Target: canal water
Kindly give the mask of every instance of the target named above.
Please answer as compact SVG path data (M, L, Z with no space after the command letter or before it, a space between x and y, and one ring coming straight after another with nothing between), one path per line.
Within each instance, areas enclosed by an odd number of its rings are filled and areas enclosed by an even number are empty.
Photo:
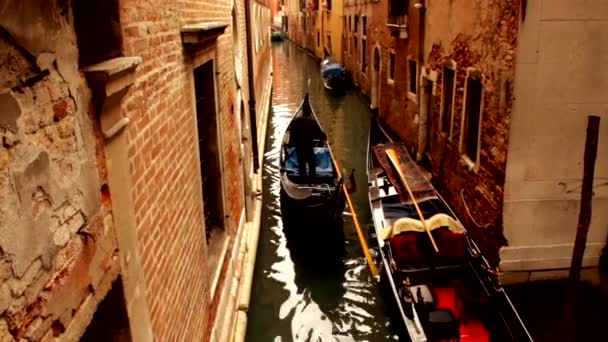
M381 296L378 284L371 276L360 247L351 216L344 214L342 227L328 226L311 218L284 229L280 206L279 155L281 140L293 113L301 103L310 78L309 93L313 107L326 132L335 157L342 168L348 170L354 169L359 190L350 196L363 226L371 221L367 197L366 160L367 138L370 119L369 102L354 89L339 97L330 96L324 89L319 74L319 63L305 52L290 42L273 43L273 84L272 107L269 117L263 169L263 203L262 220L247 327L247 342L268 341L380 341L407 340L399 326L389 295ZM564 281L547 281L506 287L516 308L536 341L563 341L560 324L565 288ZM606 326L608 319L608 295L598 293L596 288L581 283L573 322L568 323L576 333L577 341L608 341ZM336 231L340 232L338 239L330 238Z
M282 138L292 115L303 99L310 78L308 89L312 105L326 133L333 152L341 168L348 170L354 169L359 190L351 196L361 223L365 226L370 220L369 205L367 199L366 160L367 138L370 119L369 102L354 89L341 96L332 96L324 90L319 73L319 62L289 41L273 43L273 84L272 107L269 117L263 169L263 205L261 229L254 276L250 309L248 314L247 341L382 341L399 340L398 329L390 323L389 315L391 306L384 301L364 259L351 216L345 213L342 227L326 226L312 218L285 231L281 215L280 200L279 152ZM286 235L286 231L299 231L299 236ZM340 232L338 240L329 237L336 231Z

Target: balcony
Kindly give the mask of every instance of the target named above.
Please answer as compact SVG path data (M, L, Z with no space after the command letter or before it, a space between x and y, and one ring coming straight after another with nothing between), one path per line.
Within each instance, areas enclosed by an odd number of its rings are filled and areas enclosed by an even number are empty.
M387 26L391 31L393 36L397 37L401 39L408 39L407 28L407 15L389 15L388 19Z

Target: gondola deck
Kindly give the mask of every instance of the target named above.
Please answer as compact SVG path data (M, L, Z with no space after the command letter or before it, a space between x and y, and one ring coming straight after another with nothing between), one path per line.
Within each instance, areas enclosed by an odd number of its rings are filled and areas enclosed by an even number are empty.
M472 341L532 341L529 334L489 265L456 216L411 158L404 145L391 142L373 118L370 133L368 163L368 188L374 226L384 281L388 283L406 331L412 341L440 341L449 340ZM387 150L395 151L398 162L388 160Z

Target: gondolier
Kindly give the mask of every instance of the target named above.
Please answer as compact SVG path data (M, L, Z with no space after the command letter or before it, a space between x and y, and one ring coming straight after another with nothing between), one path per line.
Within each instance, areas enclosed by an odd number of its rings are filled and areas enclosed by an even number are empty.
M302 103L296 111L283 137L280 159L281 185L281 209L284 222L301 216L322 219L341 220L341 215L345 205L342 189L343 180L337 171L325 134L310 103L309 95L307 93Z
M293 120L290 127L290 143L295 147L300 175L303 177L308 177L312 178L316 177L316 163L314 151L315 140L326 140L326 135L320 128L317 122L313 116L310 107L304 105L303 111L301 116L296 116ZM307 164L308 166L308 173L307 170Z

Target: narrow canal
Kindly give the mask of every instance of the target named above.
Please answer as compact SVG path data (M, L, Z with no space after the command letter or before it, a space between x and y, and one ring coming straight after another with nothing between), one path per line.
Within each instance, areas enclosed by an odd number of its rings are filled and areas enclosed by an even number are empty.
M371 276L362 254L351 216L343 215L343 236L339 242L318 233L320 223L312 219L288 231L301 230L300 236L285 235L279 198L279 153L282 137L292 115L303 99L310 78L309 92L312 104L327 134L331 146L340 166L345 170L356 169L358 191L351 195L361 223L365 226L370 220L366 189L366 149L370 115L368 101L355 89L340 97L334 97L325 92L319 74L319 63L292 43L286 41L272 45L274 66L272 108L269 118L263 170L263 202L262 221L248 320L247 337L248 342L285 341L379 341L406 340L390 310L390 296L382 297L377 283ZM535 340L540 341L561 341L561 330L556 328L560 318L565 290L565 281L550 281L536 283L507 286L507 291ZM572 325L576 332L579 341L606 341L605 324L608 320L608 296L600 294L586 283L579 289L579 301ZM335 231L335 227L321 227L330 231Z
M351 195L362 225L371 221L366 190L366 153L370 114L368 101L354 89L344 96L334 97L325 92L319 73L319 63L292 43L286 41L272 45L274 66L272 105L268 126L263 175L263 206L261 230L252 291L252 300L248 316L247 341L375 341L398 340L398 329L390 323L388 307L380 295L376 281L372 278L362 253L351 216L343 215L344 240L327 242L327 236L312 232L296 238L286 236L283 227L279 198L279 152L282 137L292 115L303 99L310 78L309 93L313 107L326 132L335 157L342 169L354 169L359 190ZM323 227L331 231L336 227ZM307 225L316 225L313 220Z

